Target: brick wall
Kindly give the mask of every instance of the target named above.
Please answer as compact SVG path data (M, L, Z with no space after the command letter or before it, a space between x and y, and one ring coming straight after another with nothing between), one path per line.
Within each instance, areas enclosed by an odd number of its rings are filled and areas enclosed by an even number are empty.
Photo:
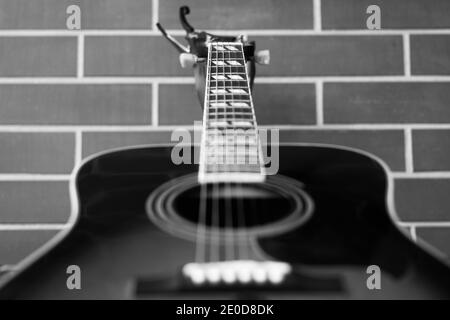
M178 67L176 53L154 28L154 22L159 20L177 36L183 35L178 22L178 6L188 3L193 10L190 19L196 27L213 30L245 30L261 49L271 48L272 65L258 69L255 91L256 112L261 125L280 127L282 141L322 142L351 146L367 150L384 159L394 172L396 183L396 204L402 226L409 230L413 239L423 239L450 256L450 2L446 0L251 0L247 1L199 0L0 0L0 264L12 266L63 228L69 214L68 178L72 169L84 157L107 148L168 141L173 127L192 126L193 121L201 119L201 111L195 97L191 72ZM77 3L82 9L82 31L66 31L66 7ZM366 7L377 3L382 9L382 31L366 30Z

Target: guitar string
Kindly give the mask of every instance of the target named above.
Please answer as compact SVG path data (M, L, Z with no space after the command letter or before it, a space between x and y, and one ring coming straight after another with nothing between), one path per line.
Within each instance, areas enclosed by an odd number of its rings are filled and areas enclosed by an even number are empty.
M226 193L225 198L225 221L226 243L226 256L227 260L233 260L235 252L234 251L234 243L232 207L232 203L230 204L232 194L231 189L231 183L226 183L225 186ZM224 109L224 118L226 122L227 126L225 128L224 142L223 144L225 149L224 152L226 158L226 162L227 166L229 161L228 146L228 115L227 106ZM226 67L225 52L229 53L228 54L228 61L232 60L231 59L231 50L224 50L223 59L223 65L222 69L224 77L223 84L224 82L225 93L227 89L226 86ZM231 91L231 107L233 104L233 84L231 79L230 93ZM231 63L229 69L229 74L233 73L232 72ZM231 121L234 127L234 120L232 117ZM235 159L234 160L235 154L233 156L232 164L234 163ZM226 98L227 96L225 94L225 103L227 104Z
M199 217L197 225L197 229L196 252L196 257L195 261L201 263L206 262L206 257L205 253L206 249L206 241L205 237L206 231L206 222L207 200L207 188L206 184L201 184L200 188L199 209Z
M206 234L207 224L208 196L208 188L207 184L203 183L200 186L199 211L199 216L197 224L197 233L196 246L195 261L201 263L207 262L206 252L207 250L207 238ZM209 114L209 109L210 101L209 94L211 73L210 75L211 68L211 64L210 53L208 49L208 59L206 64L206 68L207 78L205 84L205 98L206 102L204 105L205 121ZM203 135L207 134L206 122L204 125L205 129L202 133ZM206 148L206 143L204 145L200 144L200 148ZM199 160L204 161L203 165L206 165L206 159L201 159ZM206 136L201 139L206 142L206 137ZM201 150L202 153L206 152L206 150Z
M219 227L220 220L218 219L220 216L218 211L220 210L218 194L219 190L217 182L213 182L212 203L212 213L211 234L210 255L212 261L220 261L220 231ZM219 54L218 45L216 41L211 47L211 48L215 46L216 71L215 69L216 89L215 95L216 97L215 102L217 103L219 98L218 91L218 67L217 63ZM215 165L214 163L215 172L218 172L219 166L219 159L218 154L216 149L215 156ZM215 140L218 141L218 135L220 129L216 128ZM218 120L217 111L214 116L216 125L217 127Z
M241 259L247 260L249 258L248 247L248 241L247 232L246 219L244 209L244 201L242 193L243 184L240 181L237 186L239 191L237 191L238 195L236 202L237 210L238 226L238 230L241 238L237 240L239 240L238 248ZM247 160L246 153L246 135L245 132L242 138L244 147L244 165ZM242 45L242 49L237 57L240 57L243 64L246 64L244 52ZM235 137L236 145L238 142L238 137L235 130ZM249 76L244 74L245 78ZM247 81L247 85L249 88L249 84Z

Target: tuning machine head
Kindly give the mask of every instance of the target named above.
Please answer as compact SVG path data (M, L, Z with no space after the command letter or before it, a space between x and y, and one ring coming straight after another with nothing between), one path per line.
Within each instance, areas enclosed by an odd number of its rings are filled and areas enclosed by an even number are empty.
M179 56L179 61L182 68L193 67L195 63L199 62L198 61L198 57L196 55L189 53L181 53Z
M254 58L255 62L261 65L269 65L270 63L270 51L268 50L260 50L255 53Z
M237 39L243 43L249 42L248 41L248 35L246 34L241 34L237 36Z

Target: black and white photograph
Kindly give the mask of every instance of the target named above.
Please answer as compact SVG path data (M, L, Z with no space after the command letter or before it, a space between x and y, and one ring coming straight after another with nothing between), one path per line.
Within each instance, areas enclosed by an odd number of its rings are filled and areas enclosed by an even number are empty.
M12 300L145 300L160 311L159 319L246 318L286 318L288 307L309 300L450 300L450 0L0 0L0 300L7 305Z

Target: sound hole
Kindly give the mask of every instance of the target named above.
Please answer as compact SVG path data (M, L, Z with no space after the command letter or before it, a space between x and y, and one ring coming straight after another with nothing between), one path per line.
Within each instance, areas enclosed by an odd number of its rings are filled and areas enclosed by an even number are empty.
M181 193L174 199L173 206L175 211L183 218L196 224L203 224L208 227L225 228L249 228L257 226L266 225L284 219L294 211L296 206L296 201L287 194L273 188L264 185L220 184L218 185L206 185L202 187L197 185ZM206 208L203 219L199 213L202 207Z
M199 224L205 226L205 236L210 236L214 234L214 230L232 228L239 233L256 236L272 235L282 233L297 227L309 218L313 209L313 203L300 182L280 175L267 177L266 182L255 184L211 184L202 186L197 183L197 174L182 177L172 180L156 189L150 196L147 202L147 211L152 221L163 230L186 239L195 240L198 235ZM200 213L203 205L204 214Z

